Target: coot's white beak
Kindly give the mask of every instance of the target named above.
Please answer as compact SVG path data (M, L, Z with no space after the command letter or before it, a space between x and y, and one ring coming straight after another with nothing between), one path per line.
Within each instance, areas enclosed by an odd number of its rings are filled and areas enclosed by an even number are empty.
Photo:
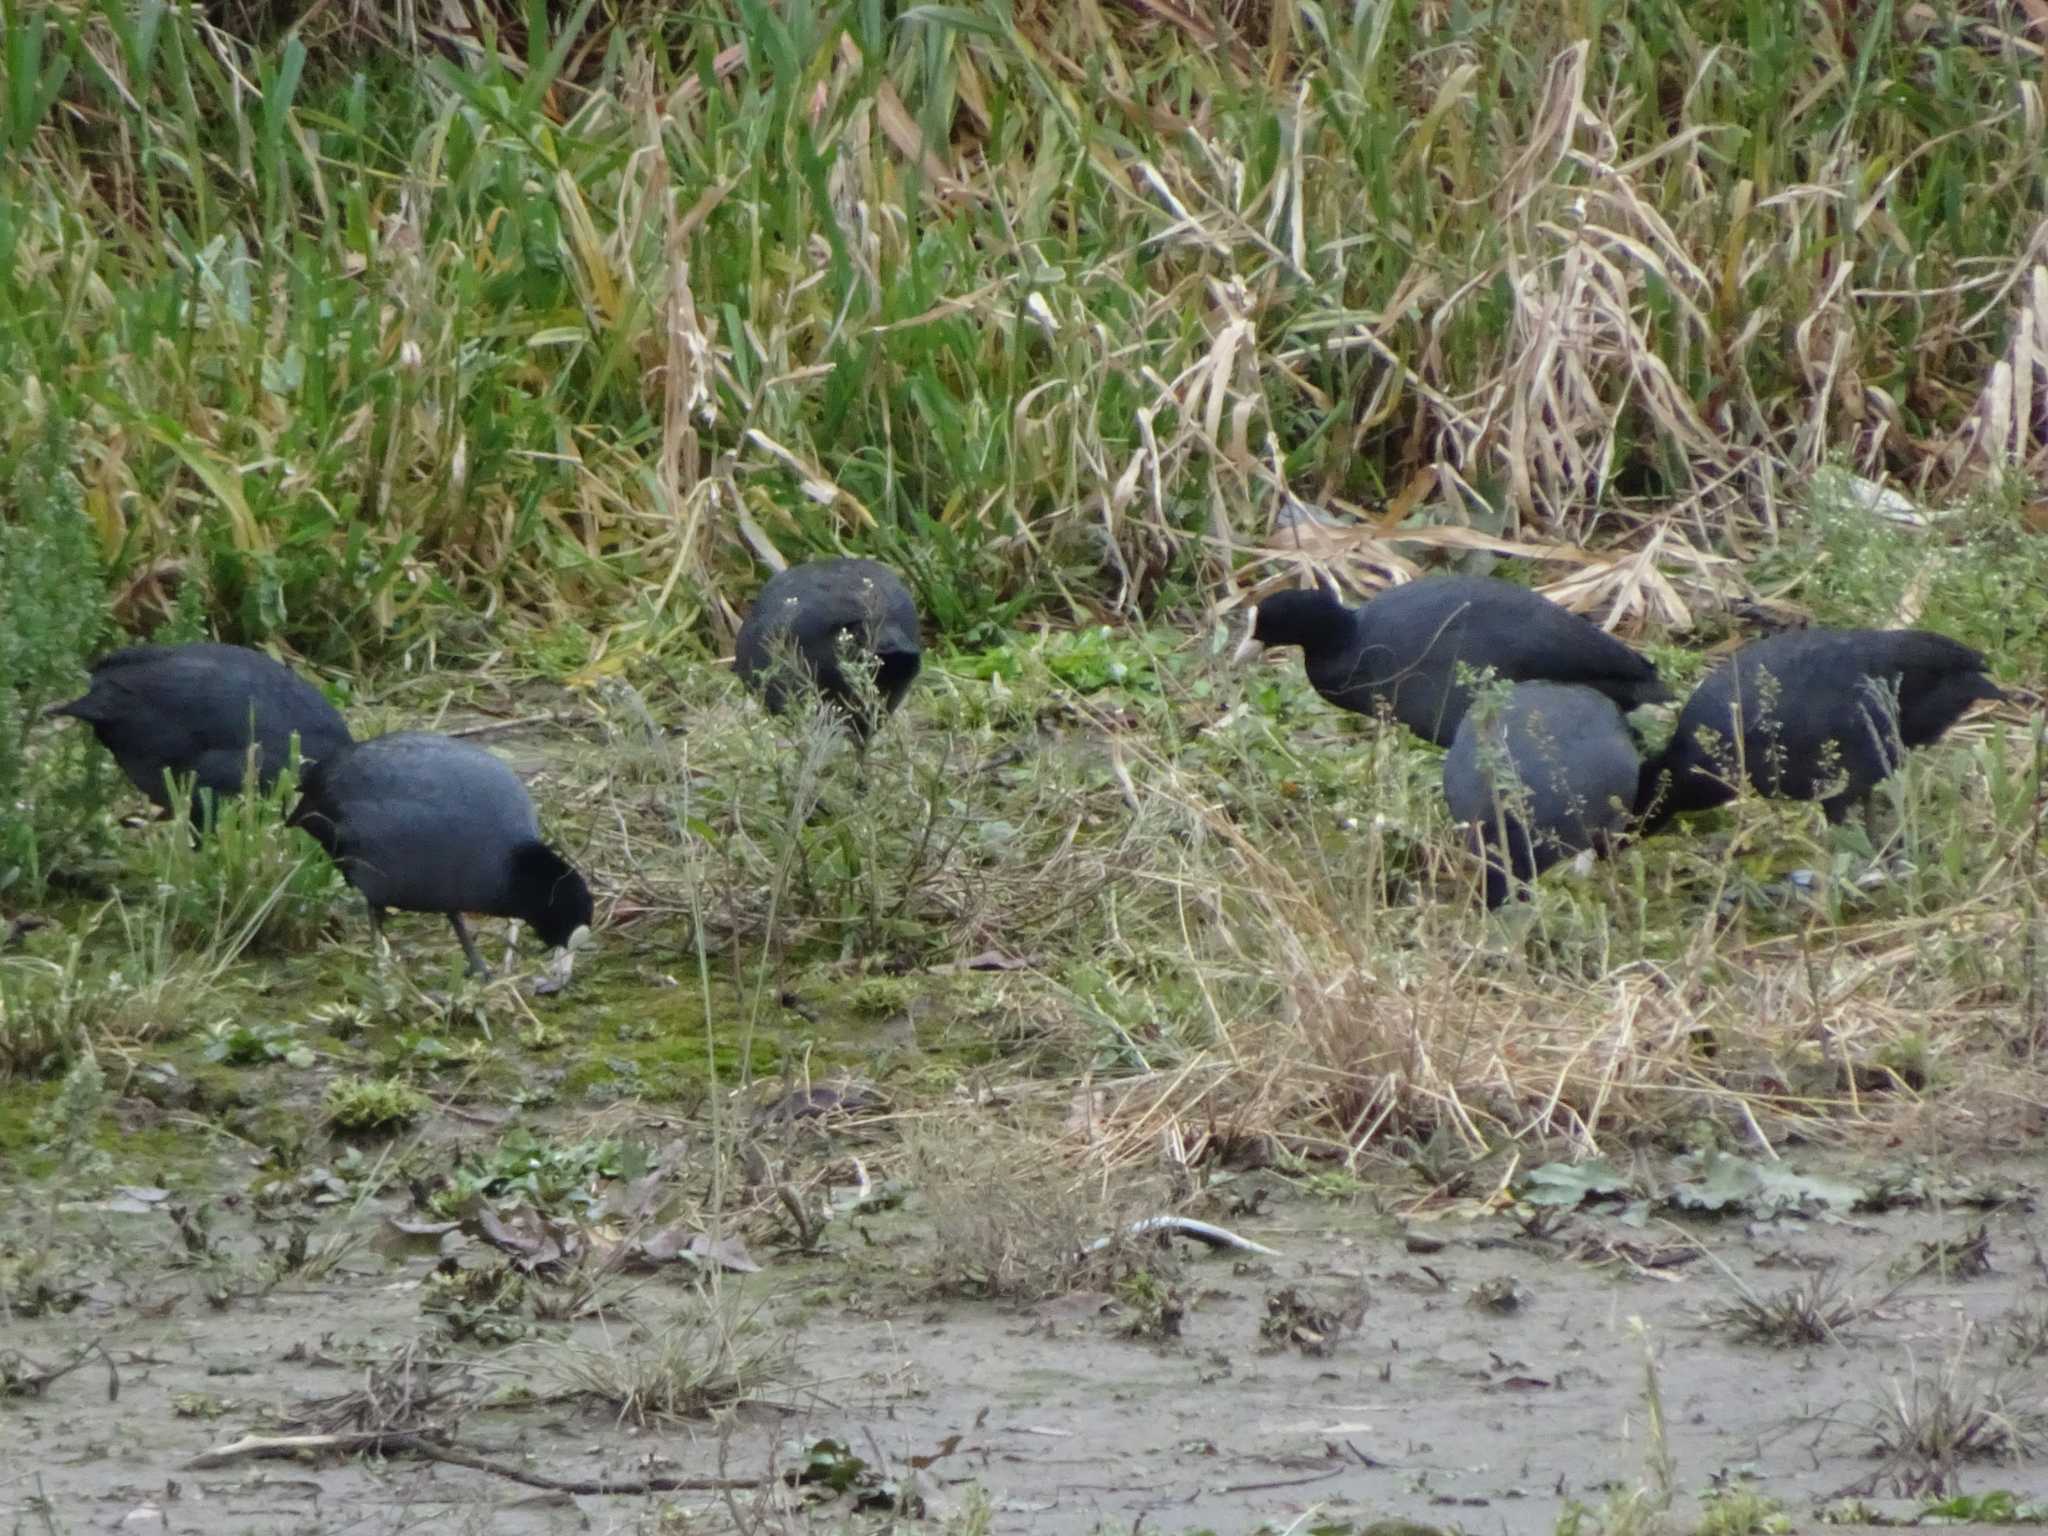
M1232 665L1239 664L1263 652L1265 646L1255 638L1257 621L1257 604L1246 609L1244 635L1232 653L1231 660Z
M586 924L575 929L566 942L550 960L545 968L543 979L535 984L536 995L546 995L563 990L572 978L575 954L591 941L591 931Z

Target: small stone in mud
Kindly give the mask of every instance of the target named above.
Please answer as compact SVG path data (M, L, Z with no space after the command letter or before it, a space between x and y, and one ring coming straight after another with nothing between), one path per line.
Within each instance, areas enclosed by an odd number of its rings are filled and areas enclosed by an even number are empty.
M1513 1277L1503 1276L1476 1286L1469 1301L1472 1306L1504 1315L1519 1311L1529 1299L1528 1294Z
M1359 1327L1367 1304L1363 1295L1342 1310L1324 1307L1294 1286L1285 1286L1266 1295L1266 1315L1260 1322L1260 1336L1275 1348L1291 1344L1305 1355L1321 1357L1332 1352L1342 1331Z

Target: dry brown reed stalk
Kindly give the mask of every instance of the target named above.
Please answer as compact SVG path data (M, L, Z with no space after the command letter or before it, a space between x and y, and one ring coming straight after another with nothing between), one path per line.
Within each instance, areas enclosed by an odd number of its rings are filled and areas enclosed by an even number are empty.
M1713 494L1728 503L1726 484L1706 477L1730 464L1728 446L1702 420L1651 338L1640 298L1647 281L1657 281L1695 345L1708 343L1706 275L1686 256L1685 243L1641 193L1621 157L1616 132L1586 101L1588 45L1580 42L1554 59L1531 141L1494 196L1521 232L1503 270L1513 295L1516 338L1507 370L1474 414L1481 430L1475 449L1498 436L1499 463L1523 516L1582 539L1605 493L1605 477L1626 418L1641 417L1692 478L1687 498Z
M1971 415L1956 435L1948 456L1956 476L2019 473L2040 483L2048 479L2048 260L2034 265L2019 283L2007 348L1990 370ZM2043 225L2043 240L2048 242L2048 225Z
M1596 553L1574 545L1491 536L1476 530L1443 527L1385 532L1371 524L1337 525L1321 517L1295 512L1260 546L1243 549L1264 573L1216 604L1221 615L1279 588L1314 581L1368 595L1387 584L1389 574L1406 581L1424 573L1415 561L1396 552L1397 546L1456 552L1475 551L1562 567L1569 573L1537 587L1545 596L1623 633L1683 632L1694 628L1694 604L1724 607L1736 578L1729 560L1692 548L1668 522L1655 525L1640 551ZM1666 565L1682 565L1695 573L1683 585L1695 594L1690 602Z

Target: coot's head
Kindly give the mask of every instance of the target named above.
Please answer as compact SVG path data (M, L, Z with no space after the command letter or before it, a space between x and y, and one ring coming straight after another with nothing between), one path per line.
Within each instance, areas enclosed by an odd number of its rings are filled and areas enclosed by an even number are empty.
M565 859L542 843L523 844L512 856L511 885L519 916L530 925L547 946L570 949L580 943L579 932L586 935L594 915L594 904L587 882Z
M1350 611L1332 589L1319 587L1278 592L1248 610L1246 633L1232 659L1238 662L1267 646L1299 645L1306 648L1342 636L1351 620Z
M899 707L921 669L921 652L913 645L884 643L877 651L878 663L875 680L877 689L888 708L892 710Z

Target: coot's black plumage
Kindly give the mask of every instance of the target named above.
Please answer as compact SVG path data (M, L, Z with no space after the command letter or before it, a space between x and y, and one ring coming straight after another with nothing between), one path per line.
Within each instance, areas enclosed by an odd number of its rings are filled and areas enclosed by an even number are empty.
M46 711L86 721L135 787L169 812L165 772L195 778L193 821L202 821L205 792L219 798L242 791L250 745L255 744L259 785L267 791L289 761L291 737L296 734L302 759L314 762L350 743L347 724L318 688L269 656L235 645L196 643L176 646L142 645L115 650L91 664L91 684L84 696Z
M846 662L866 655L874 665L874 689L885 712L899 707L921 668L919 617L912 596L895 572L875 561L861 558L830 558L798 564L775 575L759 592L736 639L736 670L772 713L782 713L792 697L813 686L843 711L863 739L877 724L861 706L861 690L846 672Z
M1644 769L1637 807L1644 831L1653 831L1677 814L1711 808L1733 800L1744 780L1761 796L1820 801L1829 822L1837 822L1897 767L1906 749L1936 742L1975 701L2003 699L1980 653L1946 636L1929 631L1809 629L1770 636L1741 648L1702 682L1684 706L1670 743Z
M523 783L506 763L482 747L440 735L407 731L359 741L310 768L291 821L314 836L365 899L374 933L380 933L385 908L446 914L475 974L489 975L463 919L465 912L522 919L550 946L568 946L593 917L593 898L582 876L542 840L533 803Z
M1256 606L1245 645L1301 645L1310 683L1330 703L1358 713L1375 714L1384 699L1396 719L1427 741L1448 746L1470 705L1470 690L1456 681L1459 662L1476 671L1489 666L1500 680L1572 682L1597 690L1625 710L1670 697L1652 663L1590 621L1528 589L1487 577L1435 577L1393 587L1353 610L1326 588L1280 592Z
M1497 705L1482 703L1465 713L1443 764L1443 789L1453 817L1470 825L1486 863L1485 894L1488 908L1500 907L1510 892L1510 878L1525 885L1558 861L1588 848L1604 851L1631 816L1642 766L1635 745L1615 701L1589 687L1545 682L1526 682L1515 685Z

